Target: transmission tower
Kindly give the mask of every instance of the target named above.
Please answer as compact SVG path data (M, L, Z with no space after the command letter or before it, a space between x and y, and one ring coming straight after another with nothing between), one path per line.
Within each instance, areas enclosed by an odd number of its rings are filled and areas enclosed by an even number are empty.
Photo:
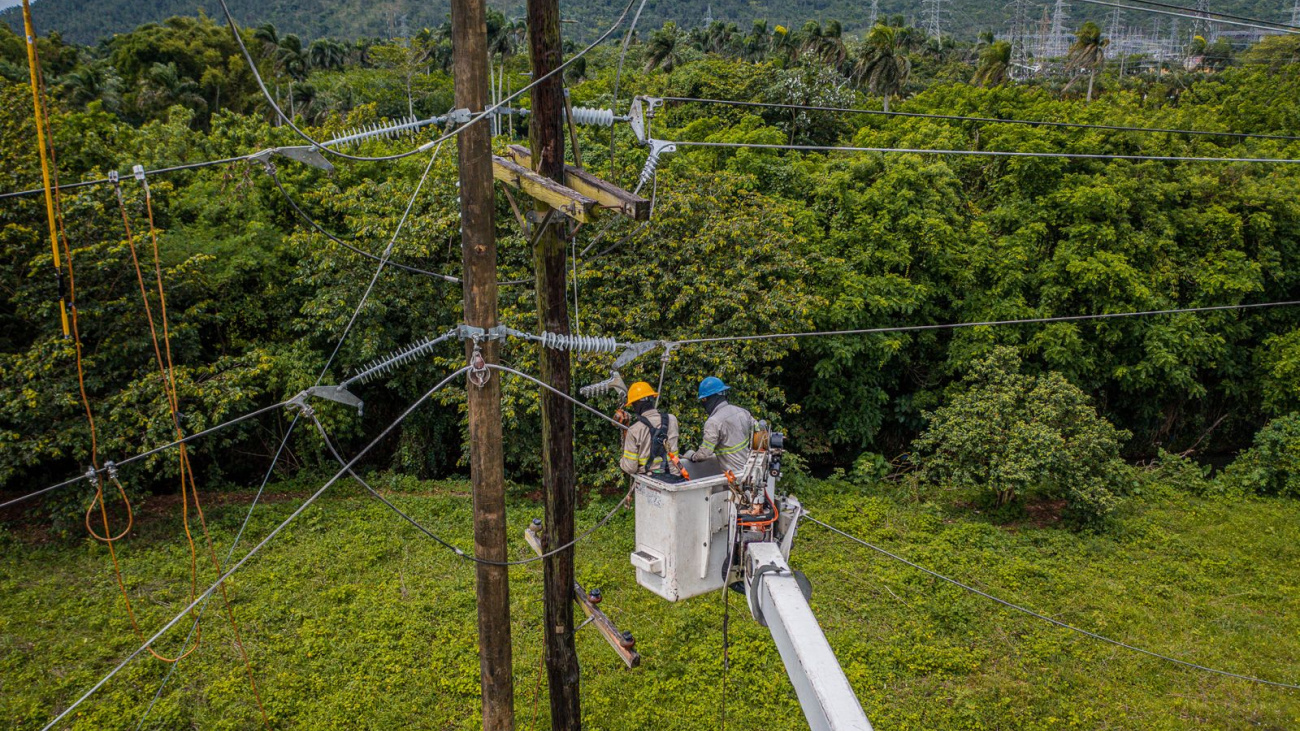
M1208 17L1209 5L1208 0L1198 0L1196 6L1197 14L1197 18L1194 23L1193 34L1198 35L1205 39L1207 42L1212 40L1213 28Z
M944 5L948 0L923 0L922 6L925 17L925 30L927 38L931 39L937 42L941 40L942 31L941 28L944 11Z
M1066 28L1069 21L1069 7L1066 0L1056 0L1052 16L1049 43L1050 50L1049 55L1055 57L1061 57L1065 55L1068 44L1066 40Z
M1007 5L1007 10L1010 17L1009 24L1010 28L1009 41L1011 45L1011 75L1016 78L1028 75L1030 71L1030 54L1027 42L1029 19L1030 0L1013 0Z
M878 6L879 0L872 0L870 6L868 29L873 28L876 24L878 16ZM1296 0L1297 4L1297 9L1300 9L1300 0Z
M1300 25L1300 0L1295 0L1291 13L1290 24L1294 26Z
M706 11L704 19L704 24L706 28L710 26L714 21L711 10L711 4L706 4Z

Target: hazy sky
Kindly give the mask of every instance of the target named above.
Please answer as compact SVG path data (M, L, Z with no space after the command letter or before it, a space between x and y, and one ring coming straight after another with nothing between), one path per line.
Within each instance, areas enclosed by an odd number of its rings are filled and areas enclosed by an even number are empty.
M0 0L0 10L10 7L20 5L22 0Z

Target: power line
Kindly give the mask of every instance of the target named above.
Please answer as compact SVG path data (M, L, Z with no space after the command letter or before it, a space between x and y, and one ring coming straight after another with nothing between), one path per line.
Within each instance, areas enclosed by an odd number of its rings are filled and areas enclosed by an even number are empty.
M524 559L511 561L495 561L479 558L468 553L438 536L386 498L352 469L347 468L349 475L375 498L426 536L463 559L473 563L496 566L516 566L530 564L560 553L583 541L605 526L615 515L635 490L635 485L631 486L627 492L604 517L586 531L563 545L541 554ZM338 451L319 420L312 413L311 418L330 452L340 464L348 464Z
M514 93L489 106L481 112L474 114L461 126L411 150L391 155L371 157L350 155L324 146L301 129L296 124L280 107L270 93L251 54L246 46L225 0L219 0L224 15L235 39L264 97L270 106L292 131L318 149L341 158L359 162L381 162L402 159L427 150L460 133L463 129L476 124L542 82L563 70L608 38L622 23L630 11L635 0L629 0L620 15L610 27L589 45L570 58Z
M248 160L250 156L239 156L162 168L142 171L144 175L154 175L210 167ZM62 184L53 188L60 191L106 184L115 182L113 178L98 179ZM0 199L4 199L41 193L44 189L31 189L4 193L0 193ZM119 178L128 177L132 173L117 173Z
M267 171L283 197L300 219L319 233L338 245L363 257L378 262L384 261L381 257L362 249L324 228L293 199L278 177L278 171L273 167ZM388 259L387 266L456 284L464 283L462 278L418 268ZM497 282L498 286L516 285L530 283L528 278L518 280L505 280Z
M1130 2L1169 9L1196 13L1200 16L1212 16L1211 21L1223 18L1233 19L1245 22L1265 24L1276 26L1280 29L1285 29L1294 32L1300 32L1300 27L1294 22L1287 24L1264 20L1217 11L1194 9L1179 5L1166 3L1155 0L1126 0Z
M95 475L106 473L110 467L121 467L190 442L289 404L291 401L282 401L245 414L204 430L116 462L106 461L103 467L93 468L78 476L8 501L0 503L0 509L23 502L58 489L69 486Z
M897 326L829 331L819 331L697 338L670 342L675 346L692 344L817 337L942 330L976 327L1101 320L1163 315L1270 308L1300 305L1300 300L1271 302L1140 311L1086 315L1053 316L1004 320Z
M296 415L287 428L283 438L229 548L224 563L230 562L272 475L291 434L299 419ZM182 657L169 664L167 672L137 725L136 731L141 731L146 721L184 657ZM199 626L202 616L211 597L203 599L203 603L199 608L194 621L181 647L187 646Z
M1212 668L1183 660L1132 645L1074 626L1003 599L917 564L889 551L836 528L805 513L806 519L850 540L915 569L974 594L983 597L1015 611L1020 612L1063 628L1109 644L1188 668L1270 686L1300 691L1300 685L1278 682Z
M672 141L679 147L691 146L696 147L767 149L811 152L860 152L951 155L962 156L1080 159L1180 162L1287 164L1300 164L1300 159L1281 158L1206 157L1088 153L969 150L902 148L779 144L682 141Z
M1081 2L1096 5L1177 17L1201 21L1207 20L1204 14L1196 16L1195 11L1187 13L1182 13L1166 10L1113 3L1102 0L1077 0ZM1290 26L1278 26L1266 25L1255 22L1247 22L1217 18L1212 18L1213 22L1279 32L1289 34L1300 34L1300 28L1294 28Z
M302 221L334 243L365 258L380 262L385 261L381 257L359 248L322 227L316 220L306 213L287 191L279 178L276 170L272 167L268 169L268 173L284 199ZM401 270L450 282L459 283L459 279L451 276L421 269L397 262L389 260L387 265Z
M366 454L436 392L467 371L469 367L461 367L432 388L412 404L319 489L308 498L236 563L138 648L130 654L75 701L43 727L41 731L49 731L180 621L245 564L332 486Z
M1148 133L1162 133L1292 141L1300 141L1300 136L1281 135L1168 128L1159 128L1067 122L966 116L930 113L889 111L838 107L818 106L687 97L660 97L667 102L689 102L748 107L755 107L870 115L941 120L949 121L1025 125L1039 127L1052 127Z

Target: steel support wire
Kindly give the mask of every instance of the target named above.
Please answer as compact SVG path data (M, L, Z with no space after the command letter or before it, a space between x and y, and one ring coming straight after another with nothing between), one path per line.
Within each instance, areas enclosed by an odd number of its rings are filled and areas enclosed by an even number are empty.
M476 124L534 87L557 73L561 73L571 64L584 56L614 33L627 17L635 0L629 0L619 16L612 25L590 44L546 74L540 76L524 87L478 113L471 116L459 127L413 149L400 153L382 156L355 156L326 147L305 132L282 110L269 91L252 56L239 32L226 0L219 0L222 11L234 38L262 93L268 104L293 132L320 151L345 159L360 162L379 162L397 160L425 151L459 133L461 129Z
M669 342L674 346L693 344L814 337L821 337L956 329L976 327L1105 320L1149 316L1274 308L1300 305L1300 300L1284 301L1140 311L1102 314L1054 316L1003 320L948 323L925 325L911 325L832 331L819 331L697 338Z
M1185 18L1200 21L1261 29L1286 34L1300 34L1300 30L1292 26L1280 25L1266 25L1267 21L1253 22L1247 22L1214 17L1210 17L1211 13L1207 11L1196 15L1199 11L1192 9L1187 13L1183 13L1149 7L1143 7L1107 2L1100 0L1078 0L1085 3L1128 10Z
M463 559L473 563L497 566L516 566L534 563L569 549L586 539L605 526L618 512L625 502L633 493L635 485L631 486L628 491L603 518L568 543L539 555L520 560L510 561L494 561L480 558L468 553L438 536L381 494L351 468L347 467L348 474L375 498L426 536ZM345 466L349 464L340 454L317 417L312 413L311 418L330 452L339 463Z
M1099 641L1187 668L1269 686L1300 691L1300 685L1268 680L1209 667L1176 658L1139 647L1077 627L1003 599L908 560L898 555L839 529L805 513L804 518L828 530L885 556L954 586L992 601L1005 607Z
M317 221L304 211L289 193L280 180L277 172L273 166L268 166L267 172L284 199L299 218L313 229L334 243L365 258L382 263L386 263L384 259L360 248L325 229ZM387 260L387 265L408 272L455 283L461 283L460 279L452 276L421 269L398 262Z
M1300 136L1253 133L1114 125L969 116L931 113L874 110L856 108L823 106L685 97L660 97L664 102L692 103L851 114L940 120L945 121L1019 125L1062 128L1147 133L1176 134L1288 141L1300 141Z
M754 143L707 142L703 141L672 141L679 147L737 148L783 150L807 152L860 152L883 153L926 154L986 157L1079 159L1182 162L1291 164L1300 164L1300 159L1288 158L1210 157L1159 155L1054 152L902 148Z
M249 156L239 156L155 169L148 169L144 170L144 175L155 175L202 168L233 163L247 160ZM53 189L61 191L106 184L115 182L111 177L58 185ZM0 194L1 199L38 194L43 192L43 188L4 193ZM118 173L119 179L128 178L132 173Z
M428 391L408 407L376 437L358 452L355 456L297 508L205 590L154 634L41 729L49 731L65 718L142 653L151 646L216 590L339 480L372 449L436 392L470 369L462 366Z
M294 429L300 417L296 415L287 428L283 438L228 550L224 564L229 564L259 502ZM184 658L179 658L176 662L168 664L168 670L136 727L137 731L141 730L172 677ZM181 643L181 647L187 646L198 628L211 596L209 594L200 606L185 640Z
M72 485L87 479L92 471L96 475L108 473L109 465L118 468L139 461L183 444L187 444L200 438L284 406L291 401L282 401L245 414L209 428L116 462L105 462L104 466L92 469L78 476L11 500L0 503L0 509L23 502L58 489Z
M1260 23L1271 25L1281 29L1296 31L1300 31L1300 27L1294 25L1269 21L1226 13L1220 11L1200 10L1184 6L1166 3L1155 0L1128 0L1129 2L1198 14L1198 19L1204 19L1215 20L1219 18L1225 18L1239 20L1247 22ZM1214 16L1208 18L1201 16Z

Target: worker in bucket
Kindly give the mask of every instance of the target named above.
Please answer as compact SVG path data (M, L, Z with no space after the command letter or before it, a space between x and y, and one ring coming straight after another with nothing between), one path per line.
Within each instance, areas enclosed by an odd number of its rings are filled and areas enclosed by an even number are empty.
M676 417L656 410L656 400L658 395L650 384L643 382L636 382L628 389L625 409L633 421L625 433L620 468L630 475L647 474L662 482L675 483L683 481L682 470L677 458L679 427Z
M739 474L749 458L752 446L754 420L749 411L728 402L729 387L719 378L711 376L702 380L698 388L698 396L708 416L704 425L702 442L699 448L684 455L688 460L698 462L715 457L723 469Z

